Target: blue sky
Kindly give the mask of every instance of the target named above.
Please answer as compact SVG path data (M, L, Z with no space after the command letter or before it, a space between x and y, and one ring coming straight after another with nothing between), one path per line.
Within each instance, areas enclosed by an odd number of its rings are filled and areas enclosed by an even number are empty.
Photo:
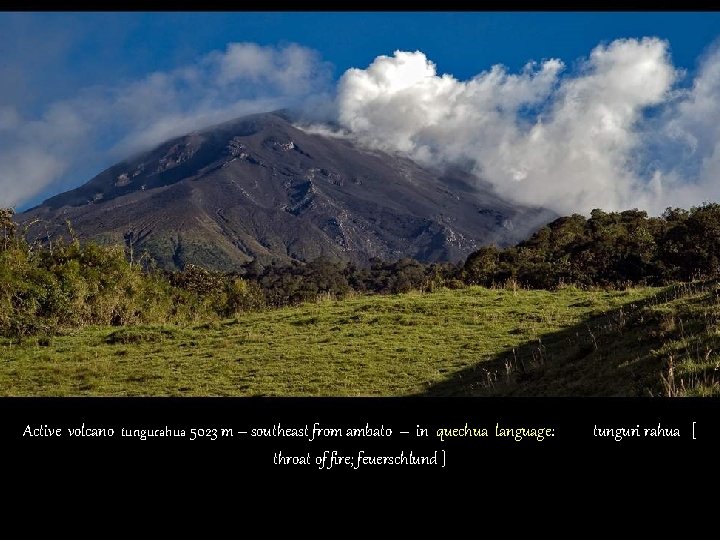
M506 74L519 74L528 61L563 60L562 77L573 78L594 49L612 44L617 39L653 37L664 42L664 53L676 72L661 98L651 98L636 105L644 116L655 106L668 118L677 112L667 91L692 87L720 33L720 13L312 13L0 13L0 144L17 152L0 153L0 166L8 172L0 181L0 204L12 204L22 209L58 192L79 185L129 151L135 151L166 133L232 112L249 110L265 105L305 103L307 95L327 95L327 100L334 99L335 84L349 68L367 69L379 55L393 56L394 51L420 51L435 64L437 75L448 74L464 82L498 64L506 66ZM207 66L215 54L227 53L230 43L251 43L277 51L276 64L285 62L288 45L297 44L311 56L300 55L318 77L317 85L302 78L303 91L292 89L288 78L253 77L252 94L239 94L236 86L222 104L216 94L229 91L226 86L211 89L211 98L199 87L184 93L181 81L173 81L174 97L184 102L151 125L130 121L132 104L116 104L142 83L144 96L150 84L152 73L168 74L194 65L204 75L217 73ZM434 140L420 148L417 141L428 137L428 126L411 134L408 150L430 155L441 143ZM546 113L559 118L557 103L576 86L568 85L556 95L554 90L534 107L549 107ZM714 141L705 128L699 147L707 146L706 156L712 154ZM504 166L523 181L527 165ZM665 143L654 140L633 152L642 154ZM191 101L204 100L210 103L199 117ZM656 155L632 166L644 170L658 159ZM26 151L36 136L37 156ZM558 127L558 137L577 126ZM403 132L389 130L387 136L397 139ZM364 139L366 143L387 146L387 142ZM153 131L157 137L145 137L139 130ZM676 127L684 123L667 120L664 125ZM679 181L663 170L668 183ZM509 92L507 85L496 88L495 93ZM193 122L177 119L194 113ZM689 133L683 140L697 139L698 133ZM560 78L552 81L556 88L564 84ZM87 103L98 103L92 111ZM483 171L492 175L489 164ZM69 143L77 134L77 144Z
M599 43L619 38L653 36L669 40L674 64L693 70L699 56L720 34L720 12L698 13L562 13L541 12L511 13L176 13L68 13L0 14L0 53L5 61L32 59L36 66L25 66L26 87L14 97L22 103L38 105L62 97L91 84L113 84L114 80L136 78L156 70L165 71L192 61L213 50L223 49L229 42L252 42L264 45L294 42L319 51L325 59L333 64L336 77L348 68L366 66L377 56L398 50L421 50L438 65L438 69L464 79L500 62L515 71L528 61L554 57L570 60L584 56Z

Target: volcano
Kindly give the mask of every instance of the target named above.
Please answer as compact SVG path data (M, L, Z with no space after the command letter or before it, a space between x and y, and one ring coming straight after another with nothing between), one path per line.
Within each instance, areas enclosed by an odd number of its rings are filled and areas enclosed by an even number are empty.
M43 239L66 235L68 219L79 239L130 245L136 255L146 251L162 267L171 269L193 264L224 271L236 270L254 259L260 263L306 261L321 257L363 264L373 258L388 260L410 257L422 261L459 261L481 246L492 243L502 246L517 242L555 215L545 209L517 206L497 196L489 185L463 170L419 165L406 157L365 149L347 138L321 134L297 127L284 111L247 116L168 141L147 152L113 165L79 188L58 195L17 216L20 222L36 222L29 229L30 238Z

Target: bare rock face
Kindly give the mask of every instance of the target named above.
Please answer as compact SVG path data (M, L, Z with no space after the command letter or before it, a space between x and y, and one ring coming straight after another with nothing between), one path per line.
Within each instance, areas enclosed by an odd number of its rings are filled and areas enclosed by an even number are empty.
M459 261L485 243L504 245L518 241L555 215L542 209L515 206L499 198L489 187L463 171L432 171L404 158L357 147L348 140L308 133L294 126L283 113L269 113L245 117L166 142L151 151L113 166L77 189L53 197L37 207L17 216L19 221L42 220L35 228L38 238L63 234L67 218L81 238L133 244L133 253L148 252L162 267L177 268L191 263L223 270L233 270L256 258L263 263L272 261L311 260L321 256L363 263L374 257L391 260L407 256L425 261Z

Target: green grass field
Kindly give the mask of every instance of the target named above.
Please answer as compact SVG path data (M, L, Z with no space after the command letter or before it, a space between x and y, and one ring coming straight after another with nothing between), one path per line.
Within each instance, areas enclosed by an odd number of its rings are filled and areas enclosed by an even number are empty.
M192 326L88 327L50 338L31 338L20 344L0 337L0 396L255 396L544 395L706 395L720 392L714 376L719 358L718 289L713 285L656 289L649 288L607 292L565 289L554 292L473 288L391 296L366 296L247 314L235 319Z

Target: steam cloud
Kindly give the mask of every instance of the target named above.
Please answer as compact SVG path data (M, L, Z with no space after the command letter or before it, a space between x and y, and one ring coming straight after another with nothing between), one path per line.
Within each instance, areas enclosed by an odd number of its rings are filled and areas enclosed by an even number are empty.
M420 162L434 165L457 164L468 167L505 197L521 203L547 207L560 213L587 212L594 208L617 210L638 207L657 214L669 206L688 206L720 198L720 49L710 50L691 82L671 62L668 43L656 38L619 40L598 46L570 72L559 58L529 64L516 74L499 65L464 81L443 73L421 52L395 52L393 56L379 56L365 69L348 69L334 87L329 67L316 52L300 46L264 47L248 43L231 43L224 51L211 53L194 64L115 87L89 88L73 99L50 104L39 118L24 118L13 107L0 107L0 205L20 204L68 176L90 154L104 165L174 136L243 114L293 106L311 110L340 125L344 134L369 147L407 154ZM88 178L76 178L75 186Z
M477 175L491 183L502 195L519 202L551 208L561 213L588 212L594 208L617 210L639 207L658 214L668 206L691 205L718 198L720 190L720 56L717 50L708 56L689 90L673 90L682 75L671 63L666 42L654 38L618 40L595 48L575 73L563 76L564 64L558 59L528 64L521 73L511 74L499 65L464 82L436 72L436 66L421 52L396 52L393 57L380 56L366 69L349 69L339 82L337 104L339 122L365 145L407 153L419 161L429 163L470 163ZM655 116L645 114L649 107L657 109Z

